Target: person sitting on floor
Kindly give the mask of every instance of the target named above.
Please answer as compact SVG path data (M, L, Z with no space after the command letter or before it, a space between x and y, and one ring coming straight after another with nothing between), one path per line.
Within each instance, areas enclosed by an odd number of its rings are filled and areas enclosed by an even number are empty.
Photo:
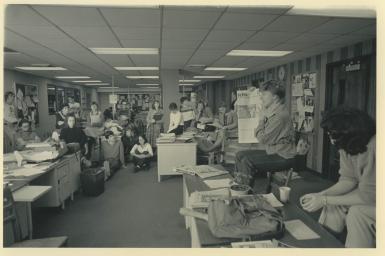
M19 124L20 129L19 130L16 134L16 149L19 150L23 150L28 143L41 142L41 140L39 136L33 131L32 130L30 121L23 119Z
M151 146L147 141L147 140L144 135L140 135L139 137L138 135L138 140L131 150L130 154L132 155L134 164L135 166L135 172L139 171L141 169L148 167L151 159L153 156L153 151Z
M262 99L263 109L260 114L260 119L255 132L256 137L260 144L264 145L266 150L251 150L239 151L236 155L235 172L234 174L236 182L253 187L255 178L257 172L265 172L268 170L273 170L278 169L288 161L293 160L296 155L295 135L291 117L284 104L285 92L285 88L277 81L271 80L266 82L262 86Z
M333 232L341 233L346 225L347 231L347 235L345 245L347 247L372 248L376 247L376 145L376 127L375 122L367 113L354 109L337 108L327 113L323 118L321 126L327 133L332 144L339 150L340 160L339 179L337 183L327 189L317 193L306 194L299 199L303 209L309 212L313 212L323 208L318 222L325 226Z
M183 133L184 126L184 122L180 111L178 111L178 108L176 103L172 102L169 106L170 114L170 119L169 128L167 132L168 133L174 133L175 135L179 135Z
M104 161L104 167L106 171L106 177L107 177L113 174L123 166L123 168L126 168L125 162L124 153L123 143L119 140L115 136L112 131L106 131L105 135L106 141L102 141L101 144L101 160Z
M89 150L87 140L88 142L87 137L82 129L78 127L76 127L76 119L74 115L69 115L67 118L67 127L61 129L60 136L60 140L65 142L67 145L76 143L79 144L82 154L88 158L89 158Z

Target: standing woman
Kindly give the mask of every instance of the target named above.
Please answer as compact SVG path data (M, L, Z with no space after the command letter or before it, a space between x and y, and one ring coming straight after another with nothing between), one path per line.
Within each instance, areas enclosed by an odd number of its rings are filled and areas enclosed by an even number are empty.
M160 107L160 102L157 100L155 100L152 105L152 106L149 111L147 117L147 127L146 136L151 146L155 148L156 146L156 140L159 136L162 131L163 133L163 112L161 108Z
M96 102L92 102L91 107L91 111L89 114L89 122L91 127L101 127L103 124L103 116L102 112L98 109L98 105Z
M57 112L56 115L56 129L60 129L64 128L67 124L67 117L69 113L69 106L68 104L64 104L62 107L61 111Z

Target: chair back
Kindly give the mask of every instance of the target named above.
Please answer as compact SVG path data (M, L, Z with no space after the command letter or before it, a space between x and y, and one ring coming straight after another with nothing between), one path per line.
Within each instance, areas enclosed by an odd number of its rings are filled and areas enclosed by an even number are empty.
M12 193L7 183L3 188L3 243L3 247L7 247L17 242L21 241L21 230L17 215L15 203L13 198Z

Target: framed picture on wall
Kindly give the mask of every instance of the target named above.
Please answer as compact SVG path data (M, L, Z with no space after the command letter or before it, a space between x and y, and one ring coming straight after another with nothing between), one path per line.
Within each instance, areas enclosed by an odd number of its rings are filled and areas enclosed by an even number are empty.
M38 86L36 85L16 83L14 84L15 100L17 114L18 118L26 119L30 121L32 125L39 125L39 118L38 105L39 101L38 96Z

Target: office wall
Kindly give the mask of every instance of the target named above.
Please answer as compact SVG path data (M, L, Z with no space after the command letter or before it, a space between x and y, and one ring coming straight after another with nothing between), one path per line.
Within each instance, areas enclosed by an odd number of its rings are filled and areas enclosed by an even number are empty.
M320 172L322 171L323 135L323 131L319 126L322 114L325 108L326 72L327 64L366 55L375 55L376 49L376 39L374 39L358 43L335 49L331 51L297 60L251 74L229 81L220 81L208 82L198 87L198 90L202 96L206 93L212 108L216 109L219 101L224 98L222 94L230 95L232 89L241 88L260 78L264 78L265 81L269 79L278 79L278 68L285 65L286 75L284 82L286 89L286 95L288 95L286 102L288 109L291 109L291 79L293 75L304 73L313 72L317 72L317 87L315 91L314 133L310 138L312 146L307 158L307 167ZM369 114L374 117L376 116L376 89L375 58L373 58L372 69L369 92L368 109ZM227 84L231 81L231 85Z
M86 91L92 94L93 89L85 88L71 84L55 80L33 75L11 70L4 70L4 92L10 91L14 91L14 83L29 84L38 86L38 96L39 102L38 106L39 116L39 125L37 129L37 132L40 136L45 137L52 132L55 127L55 115L48 115L48 103L47 84L51 84L65 87L69 87L76 88L80 89L82 100L85 96Z

